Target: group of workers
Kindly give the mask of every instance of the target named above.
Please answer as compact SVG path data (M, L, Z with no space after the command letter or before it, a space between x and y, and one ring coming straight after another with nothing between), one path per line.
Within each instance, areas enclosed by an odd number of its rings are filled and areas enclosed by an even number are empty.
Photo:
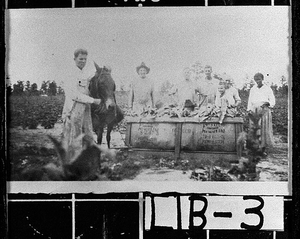
M175 95L175 102L181 110L185 108L190 109L200 108L204 109L209 104L215 105L217 107L222 107L222 102L226 102L228 108L233 108L238 106L241 102L237 89L233 85L233 80L228 76L221 79L215 78L212 74L212 67L208 65L203 69L199 63L193 65L192 68L188 67L183 69L183 79L172 87L169 91L169 96ZM137 67L137 72L139 77L134 80L131 87L129 98L129 105L132 110L136 112L140 112L144 109L150 107L155 107L154 92L153 82L147 76L150 70L143 62L141 65ZM193 73L195 77L192 77Z
M222 108L225 105L227 109L235 109L241 102L237 89L233 85L232 79L224 77L220 79L215 78L212 74L212 67L208 65L203 68L198 61L191 67L184 68L183 73L183 79L169 91L169 95L177 94L178 100L177 102L179 107L186 108L193 110L197 107L199 111L209 105ZM82 133L92 135L92 128L90 104L100 104L101 100L90 97L88 89L89 81L96 71L89 72L85 68L88 53L86 49L81 48L74 51L74 58L75 66L74 71L66 81L64 86L65 94L65 102L62 116L64 123L63 138L70 146L75 138ZM273 141L272 132L272 121L271 110L275 104L275 98L272 89L263 83L264 77L261 73L257 73L254 77L256 84L251 88L249 97L247 111L254 112L260 111L264 113L261 118L261 134L262 144L267 145L272 145ZM154 82L147 76L151 69L142 62L136 69L138 76L132 81L129 97L129 107L134 111L143 111L144 108L155 108L154 91ZM76 132L73 132L76 127Z
M207 109L207 107L212 107L229 112L236 109L242 102L237 89L233 85L233 79L226 75L216 78L212 73L212 67L207 64L204 68L198 61L191 67L187 67L183 69L183 77L181 81L174 85L169 92L169 96L177 95L177 105L182 109L192 110L196 109L200 112ZM271 88L263 83L264 75L257 72L254 76L255 85L251 88L248 101L247 110L248 113L255 113L260 115L260 128L259 132L262 146L266 147L274 145L273 139L272 118L271 111L275 104L275 98ZM138 76L133 82L131 86L129 98L129 107L136 112L141 112L150 107L155 108L154 91L154 84L148 76L150 68L142 62L136 69ZM250 124L254 123L250 119Z

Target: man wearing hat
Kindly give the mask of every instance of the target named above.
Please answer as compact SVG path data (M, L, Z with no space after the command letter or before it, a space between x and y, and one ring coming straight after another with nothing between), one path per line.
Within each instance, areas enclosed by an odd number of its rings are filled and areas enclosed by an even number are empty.
M138 77L134 79L131 85L131 87L129 97L129 106L133 111L137 113L141 113L146 109L150 108L154 108L155 104L154 103L154 85L152 81L147 75L149 73L150 69L150 68L146 66L144 62L142 62L141 65L137 66L136 69L138 76Z

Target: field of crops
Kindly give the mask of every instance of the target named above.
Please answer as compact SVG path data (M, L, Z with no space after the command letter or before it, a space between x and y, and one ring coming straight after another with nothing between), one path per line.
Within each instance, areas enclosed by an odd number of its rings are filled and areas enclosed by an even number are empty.
M24 129L28 128L31 129L35 129L39 125L46 128L53 128L55 124L60 118L63 107L64 99L64 95L59 95L55 96L50 96L46 97L42 96L10 96L8 108L9 115L8 121L10 127L15 127L20 126ZM273 123L274 133L280 135L287 136L288 130L288 101L287 96L276 97L276 104L273 113ZM116 92L116 101L125 112L128 107L128 92L124 91ZM172 102L172 99L167 95L160 92L156 93L157 105L162 106L163 102L168 104ZM240 91L240 95L242 100L241 110L246 113L246 109L248 97L248 91ZM247 129L247 120L245 117L245 129Z
M11 180L31 180L20 177L24 170L37 168L57 160L57 156L52 144L47 135L51 135L59 139L62 130L62 126L60 118L63 107L64 97L62 94L55 96L10 96L8 103L8 116L9 130L8 139L10 166L10 176ZM209 180L218 181L231 180L225 170L229 171L230 165L212 165L208 168L195 161L187 160L183 160L177 161L172 158L162 157L154 157L150 159L135 157L136 158L128 157L126 151L118 151L115 159L110 161L106 161L101 164L101 180L122 180L126 179L145 180L150 180L147 175L151 175L155 176L155 180L165 180L170 177L176 180L198 180L199 172L204 177L200 180ZM288 104L287 97L276 97L277 104L274 108L273 117L274 134L276 134L276 138L277 144L270 157L256 166L265 172L263 177L267 180L286 181L288 173L287 145L288 125ZM116 92L116 96L117 102L125 112L128 108L128 92ZM171 103L171 99L166 94L156 93L157 105L162 105L162 102ZM126 131L126 119L121 122L117 129L123 141ZM242 100L242 111L246 112L247 99L248 95L247 92L240 92ZM247 119L245 116L244 130L247 130Z
M23 96L12 96L9 98L7 110L8 110L8 121L9 127L16 127L20 126L24 129L36 129L39 124L46 129L54 128L54 125L61 116L64 100L64 95L50 96Z

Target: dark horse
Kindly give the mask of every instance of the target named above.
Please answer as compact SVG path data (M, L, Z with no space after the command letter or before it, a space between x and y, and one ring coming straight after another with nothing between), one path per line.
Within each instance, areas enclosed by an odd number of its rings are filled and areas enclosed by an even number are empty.
M91 109L92 120L93 128L97 135L97 143L100 144L102 143L102 137L105 125L107 127L107 132L106 136L108 148L110 148L110 141L111 137L110 134L114 126L118 124L124 117L122 110L119 107L116 102L115 95L116 86L114 81L111 75L111 70L106 67L100 68L95 62L96 72L95 76L91 80L89 86L90 95L94 98L101 99L101 104L99 105L92 104Z

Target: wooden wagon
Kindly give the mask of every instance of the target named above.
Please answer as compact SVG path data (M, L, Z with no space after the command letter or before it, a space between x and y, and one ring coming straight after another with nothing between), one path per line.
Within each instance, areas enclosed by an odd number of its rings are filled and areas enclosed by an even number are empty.
M218 124L218 119L212 119L202 122L197 118L170 118L166 119L160 118L153 118L155 119L133 117L127 119L126 145L129 147L129 152L133 153L137 153L150 156L152 155L167 156L184 159L190 159L194 158L199 160L204 159L216 160L222 158L222 159L235 160L241 155L241 147L237 144L238 134L242 131L243 123L243 118L231 118L227 117L222 124Z

